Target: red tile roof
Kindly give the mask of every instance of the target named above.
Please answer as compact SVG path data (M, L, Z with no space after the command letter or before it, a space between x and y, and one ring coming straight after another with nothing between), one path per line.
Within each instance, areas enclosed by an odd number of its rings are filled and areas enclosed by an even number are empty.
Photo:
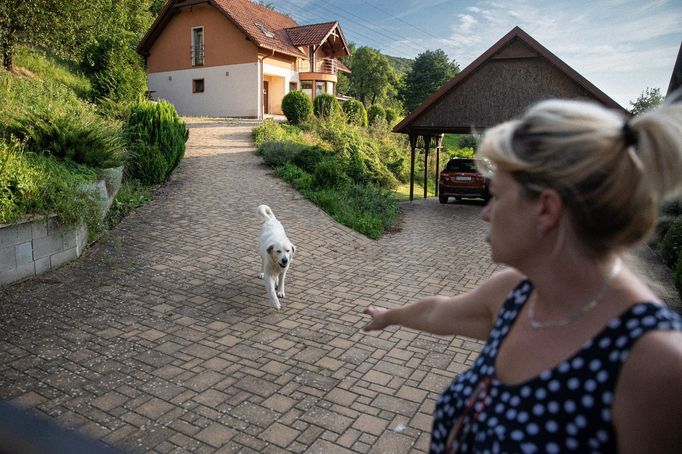
M323 23L299 26L291 28L287 28L286 31L292 43L296 46L304 46L321 44L329 34L338 24L338 22L326 22L328 23Z
M212 2L227 16L250 38L259 46L299 57L304 55L292 42L284 29L299 26L293 19L268 8L259 5L248 0L213 0ZM262 24L266 31L272 33L272 37L266 35L256 24Z
M207 3L215 7L230 20L255 44L259 47L302 58L308 58L297 46L305 46L313 44L321 44L333 29L338 26L338 22L315 24L301 26L290 17L260 5L249 0L208 0ZM144 54L148 53L155 40L172 17L172 8L176 1L171 0L166 3L150 29L145 35L138 46L138 52Z

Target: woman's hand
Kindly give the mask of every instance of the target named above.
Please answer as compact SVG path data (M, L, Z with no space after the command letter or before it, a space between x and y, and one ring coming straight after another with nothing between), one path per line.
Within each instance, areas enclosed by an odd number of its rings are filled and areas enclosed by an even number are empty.
M371 316L372 320L368 324L363 327L363 331L367 331L380 330L391 324L387 321L386 313L390 310L383 308L370 306L364 309L363 313Z

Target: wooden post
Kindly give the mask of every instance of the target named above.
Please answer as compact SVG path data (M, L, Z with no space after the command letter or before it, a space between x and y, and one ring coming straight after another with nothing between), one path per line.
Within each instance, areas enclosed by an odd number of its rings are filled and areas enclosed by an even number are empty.
M440 151L442 144L443 134L442 134L436 137L436 174L435 191L435 195L438 196L439 194L439 182L440 174L439 176Z
M428 186L428 163L429 149L431 141L431 136L424 136L425 148L424 172L424 198L427 198Z
M409 200L411 201L413 200L414 186L414 172L415 152L417 140L417 135L413 133L410 133L409 136L411 150L410 179L410 193Z

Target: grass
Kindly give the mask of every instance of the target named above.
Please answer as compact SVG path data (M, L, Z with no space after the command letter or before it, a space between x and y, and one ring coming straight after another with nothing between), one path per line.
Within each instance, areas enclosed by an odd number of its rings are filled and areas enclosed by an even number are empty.
M89 79L85 76L74 62L70 62L53 55L49 52L24 46L18 46L14 58L14 66L30 70L39 80L55 82L64 86L75 93L80 98L85 100L90 98L91 90L91 84Z

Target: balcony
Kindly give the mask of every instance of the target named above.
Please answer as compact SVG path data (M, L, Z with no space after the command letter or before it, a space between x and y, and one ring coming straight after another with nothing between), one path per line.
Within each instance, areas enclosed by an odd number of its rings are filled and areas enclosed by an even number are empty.
M191 52L192 66L200 66L204 65L204 48L203 44L201 45L196 45L191 47Z
M332 59L318 59L313 68L310 60L299 60L297 67L297 71L300 73L314 73L332 75L337 75L337 69L336 60Z

